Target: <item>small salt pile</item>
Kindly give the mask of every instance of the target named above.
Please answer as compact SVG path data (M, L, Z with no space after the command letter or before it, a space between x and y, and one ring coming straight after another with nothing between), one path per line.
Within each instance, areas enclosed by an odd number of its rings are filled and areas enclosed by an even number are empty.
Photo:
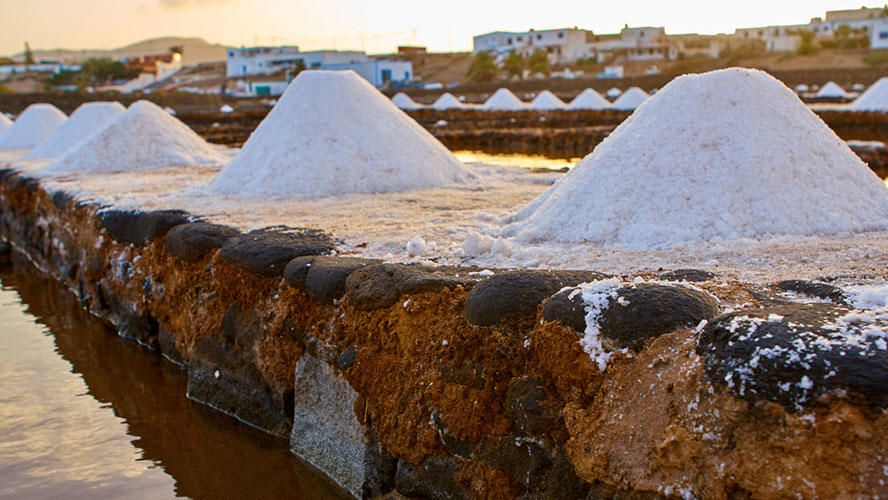
M30 149L36 146L56 130L67 119L66 115L53 105L40 103L31 105L22 112L8 129L0 135L0 150Z
M220 112L225 114L229 114L233 112L234 112L234 108L227 104L225 104L220 107Z
M7 130L13 123L13 121L8 118L3 112L0 112L0 134L1 134Z
M565 103L551 92L547 90L544 90L538 94L529 105L528 108L534 110L548 110L563 109L566 107Z
M612 99L614 99L618 97L622 94L622 92L619 88L615 87L613 87L606 92L606 97Z
M43 172L54 174L82 172L101 173L146 171L170 167L206 165L220 165L228 159L214 147L205 141L186 125L153 103L146 101L137 101L104 128L68 151L48 166Z
M85 103L78 107L65 122L35 148L22 158L29 159L59 157L70 149L99 131L114 120L127 109L118 102L100 102Z
M458 100L454 95L448 92L446 92L438 97L432 105L432 108L436 110L461 109L465 107L463 103Z
M210 189L218 193L252 197L272 195L293 197L349 194L354 193L388 193L422 189L465 182L470 176L459 161L434 137L365 80L352 71L303 71L294 80L233 161L220 172L210 185Z
M573 99L567 108L572 110L587 109L597 110L598 109L607 109L612 107L611 103L601 96L598 92L591 88L587 88Z
M526 109L526 104L522 101L509 90L505 88L500 88L482 105L482 109L494 111L505 111Z
M795 91L798 93L802 93L809 92L810 88L807 84L799 84L795 87Z
M402 92L397 92L392 98L392 102L399 108L405 110L413 110L422 107L406 94Z
M872 85L856 99L851 103L847 109L851 111L876 111L883 112L888 111L888 77L882 77Z
M504 235L530 242L548 241L618 244L635 249L665 248L704 240L748 238L777 234L811 235L888 229L888 188L846 145L782 83L762 71L735 68L676 78L626 120L588 156L548 190L522 210L504 230Z
M635 110L651 96L641 89L637 87L631 87L623 93L614 101L613 106L614 109L625 110Z
M821 98L847 98L848 96L847 92L840 86L833 81L829 81L816 93L816 97Z

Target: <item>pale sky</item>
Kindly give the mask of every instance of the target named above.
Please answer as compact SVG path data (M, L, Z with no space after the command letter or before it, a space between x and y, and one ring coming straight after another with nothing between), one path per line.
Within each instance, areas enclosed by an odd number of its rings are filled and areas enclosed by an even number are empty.
M827 10L852 9L862 6L861 0L802 1L754 0L724 2L689 0L643 0L632 2L607 2L558 0L498 2L463 0L440 2L392 0L0 0L0 54L10 55L22 51L26 39L34 49L109 49L160 36L201 37L212 43L220 43L231 46L283 44L298 45L304 50L327 49L362 49L372 53L392 52L398 44L426 45L430 51L471 50L473 35L499 30L549 29L575 26L601 33L617 33L622 26L665 26L668 34L691 33L732 33L736 28L805 23L812 17L822 17Z

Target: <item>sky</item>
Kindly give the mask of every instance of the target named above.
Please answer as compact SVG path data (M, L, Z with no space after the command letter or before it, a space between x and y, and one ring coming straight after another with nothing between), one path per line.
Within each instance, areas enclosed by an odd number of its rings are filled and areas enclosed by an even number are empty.
M0 0L0 55L10 55L21 52L27 39L33 49L113 49L146 39L164 36L201 37L210 42L233 46L297 44L304 50L331 49L364 50L371 53L393 52L399 44L423 45L433 52L471 51L473 35L500 30L550 29L575 26L601 33L617 33L622 26L664 26L668 34L693 33L732 33L736 28L805 23L812 17L822 17L827 10L854 9L862 5L860 0L803 1L753 0L725 2L690 0L645 0L624 2L568 1L561 0L496 2L472 0L452 0L444 2L389 0Z

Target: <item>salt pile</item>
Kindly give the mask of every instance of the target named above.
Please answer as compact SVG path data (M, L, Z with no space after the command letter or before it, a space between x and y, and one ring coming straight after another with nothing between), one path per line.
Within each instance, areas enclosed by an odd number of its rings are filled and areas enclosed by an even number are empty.
M504 111L524 109L526 108L526 104L522 101L509 90L505 88L500 88L482 105L482 109L494 111Z
M153 103L146 101L137 101L111 123L58 158L45 169L45 173L65 173L82 172L105 173L155 170L168 167L220 164L226 162L226 157L194 132L186 125Z
M209 186L214 192L248 197L268 195L291 196L338 195L352 193L388 193L428 188L467 181L469 175L458 160L435 138L365 80L352 71L303 71L294 80L233 161L220 172Z
M54 158L60 156L76 145L99 131L114 120L127 109L118 102L91 102L83 104L76 109L65 122L23 158Z
M872 85L849 105L848 109L852 111L888 111L888 77L882 77Z
M406 110L411 110L420 108L420 106L411 98L406 94L402 92L399 92L392 97L392 101L398 108Z
M613 87L606 92L606 96L609 98L613 99L619 97L622 93L622 92L619 88Z
M816 97L821 98L846 98L849 96L844 89L833 81L829 81L817 92Z
M670 247L702 240L752 238L770 234L832 234L841 232L888 229L888 188L789 88L762 71L736 68L676 78L623 123L584 160L514 217L503 233L523 241L585 242L623 245L634 250Z
M8 118L4 113L0 112L0 134L1 134L7 130L13 123L13 121Z
M45 139L67 119L66 115L53 105L40 103L31 105L22 112L13 123L0 137L0 150L28 149L33 148Z
M565 103L551 92L547 90L544 90L537 95L529 105L529 109L538 110L546 110L563 109L566 107Z
M637 108L648 99L652 97L639 87L631 87L621 94L620 97L615 100L613 104L613 108L623 110L633 110Z
M435 101L432 106L433 109L437 110L460 109L464 107L464 104L457 99L454 95L448 92L446 92L438 97Z
M591 88L587 88L573 99L567 107L569 109L606 109L611 107L611 103L601 96L598 92Z
M800 93L809 92L810 88L807 84L800 84L795 87L795 92Z

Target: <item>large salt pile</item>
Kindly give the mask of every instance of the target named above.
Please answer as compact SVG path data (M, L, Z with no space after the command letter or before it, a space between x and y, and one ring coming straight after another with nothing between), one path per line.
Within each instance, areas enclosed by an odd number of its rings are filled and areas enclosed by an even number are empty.
M454 95L448 92L446 92L438 97L432 105L432 109L438 110L459 109L464 108L464 104L457 99Z
M625 121L589 155L547 191L524 208L503 231L523 241L585 242L623 245L636 249L664 248L701 240L751 238L772 234L831 234L840 232L888 229L888 188L789 88L762 71L735 68L698 75L687 75L675 79Z
M13 123L0 137L0 150L28 149L33 148L45 139L67 119L66 115L53 105L40 103L31 105L22 112Z
M888 111L888 77L883 77L873 84L849 105L848 110L855 111L879 111L881 112Z
M538 110L548 110L563 109L566 107L565 103L551 92L547 90L544 90L538 94L528 106L529 109Z
M482 105L482 109L494 111L504 111L526 109L526 104L522 101L509 90L505 88L500 88Z
M631 87L621 94L613 103L613 108L621 110L633 110L637 108L648 99L652 97L639 87Z
M76 145L99 131L114 120L127 109L118 102L91 102L83 104L76 109L65 122L23 158L54 158L60 156Z
M575 110L582 109L590 109L594 110L599 109L606 109L611 107L611 103L601 96L598 92L591 88L587 88L573 99L567 107L569 109Z
M127 172L155 170L167 167L192 166L223 163L228 159L214 147L205 141L182 122L151 102L137 101L104 128L68 151L48 166L44 171L50 173L88 172L97 173Z
M392 101L398 108L406 110L412 110L420 108L420 105L418 104L411 98L406 94L402 92L398 92L392 97Z
M819 90L816 94L816 97L821 98L847 98L848 96L847 92L840 86L833 81L829 81L822 87Z
M267 195L292 196L336 195L352 193L386 193L428 188L466 181L469 176L460 163L442 144L365 80L351 71L303 71L290 85L277 104L259 126L233 161L220 172L210 185L212 191L249 197Z
M7 130L13 123L13 121L8 118L3 112L0 112L0 134L1 134Z

